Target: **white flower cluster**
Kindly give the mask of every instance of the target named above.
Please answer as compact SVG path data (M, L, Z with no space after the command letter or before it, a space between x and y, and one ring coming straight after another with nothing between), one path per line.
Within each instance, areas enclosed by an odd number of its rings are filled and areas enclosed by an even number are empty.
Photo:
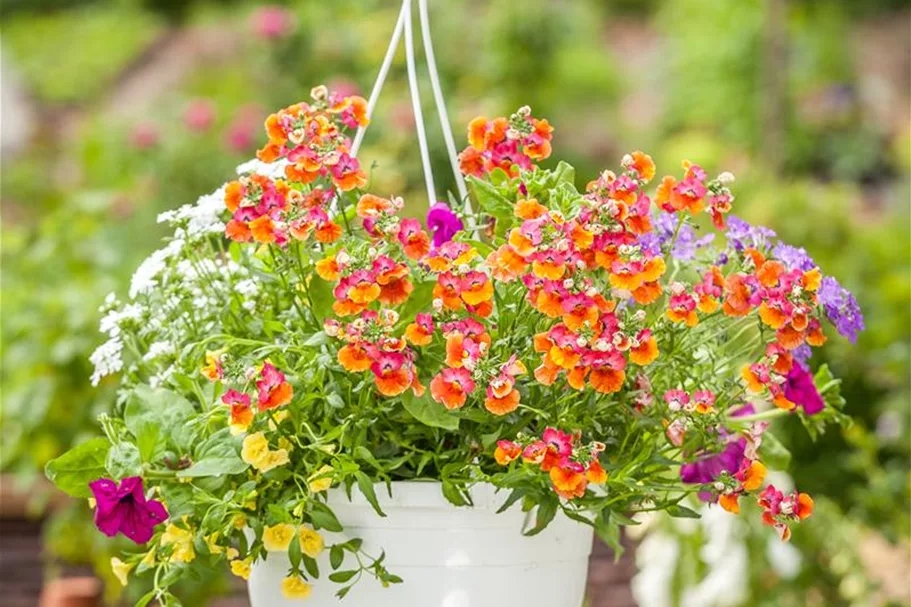
M168 223L183 230L180 234L191 240L223 232L226 226L222 220L225 209L224 204L224 197L225 185L211 193L200 197L196 204L183 205L177 209L161 213L158 217L158 223Z
M188 204L158 215L158 223L169 223L176 231L165 247L151 253L138 267L131 280L129 291L130 302L122 305L112 293L105 301L100 329L109 339L92 354L91 361L95 368L91 378L94 386L104 377L124 370L124 348L126 343L140 355L125 371L128 375L140 374L153 386L167 382L181 362L174 344L188 343L187 332L200 336L219 331L222 315L226 306L235 301L250 314L256 310L261 291L261 285L251 278L247 268L216 252L212 247L210 238L224 233L227 215L224 203L225 184L211 193L200 197L195 204ZM237 167L238 174L256 173L274 178L282 178L287 161L268 163L253 159Z

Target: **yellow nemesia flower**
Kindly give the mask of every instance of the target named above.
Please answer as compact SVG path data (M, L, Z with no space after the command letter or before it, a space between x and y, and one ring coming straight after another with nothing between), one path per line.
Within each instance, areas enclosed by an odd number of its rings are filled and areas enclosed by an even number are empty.
M251 558L249 557L242 560L232 560L230 563L230 567L231 571L234 575L248 581L251 570Z
M300 545L302 553L312 558L316 558L324 549L324 539L318 532L302 525L299 529L299 535Z
M231 520L231 525L236 529L243 529L247 523L247 519L246 515L240 513L235 515Z
M140 562L140 565L150 568L155 565L156 552L156 548L153 547L151 550L149 550Z
M112 557L110 562L112 571L115 576L123 587L127 586L128 580L128 575L133 568L133 565L122 561L116 557Z
M161 546L174 546L169 561L172 562L179 562L188 563L195 559L195 551L193 545L193 535L191 531L179 527L169 523L161 537Z
M232 547L228 547L226 551L226 556L228 560L233 560L238 558L239 556L239 552L236 548Z
M257 468L264 458L268 456L269 448L267 440L262 432L258 432L244 438L242 445L241 456L243 461Z
M296 532L295 526L289 524L279 524L269 527L265 527L262 537L264 547L269 551L286 551Z
M281 583L282 594L289 599L305 599L310 596L312 589L311 585L298 576L290 576L283 579Z
M324 465L315 473L311 476L308 484L310 489L315 493L316 493L328 490L332 484L332 476L328 475L323 478L317 478L323 475L334 471L333 467L328 465Z

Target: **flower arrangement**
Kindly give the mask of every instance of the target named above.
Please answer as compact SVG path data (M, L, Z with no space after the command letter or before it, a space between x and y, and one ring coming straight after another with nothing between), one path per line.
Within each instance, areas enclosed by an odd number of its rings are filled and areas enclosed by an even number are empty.
M369 193L369 178L350 150L349 130L368 124L365 101L315 88L311 100L284 109L266 119L267 143L235 179L196 203L161 215L176 231L134 274L127 303L108 297L100 329L110 337L93 355L95 384L119 372L121 387L116 412L99 418L106 437L90 440L48 464L47 474L64 491L90 500L98 528L107 535L122 533L143 547L112 564L120 580L150 571L155 584L144 600L177 605L167 587L200 563L223 559L240 578L271 551L287 551L291 566L281 588L288 598L306 598L321 575L316 558L325 550L341 597L362 577L373 576L385 585L403 581L357 538L331 544L329 534L343 530L327 498L331 491L360 491L382 517L377 495L401 480L434 480L452 504L470 506L472 484L489 483L508 494L503 505L535 513L525 533L540 533L558 513L592 527L615 547L620 529L638 512L665 511L678 518L699 516L685 504L697 498L734 513L747 506L787 541L793 525L812 515L813 499L800 491L785 494L765 482L767 466L781 466L787 454L767 429L774 417L797 416L814 435L832 420L844 422L837 382L824 367L810 375L810 349L825 342L825 321L852 340L864 321L852 296L817 267L805 253L730 215L734 199L729 172L711 179L700 166L685 161L681 177L665 176L650 195L657 168L641 151L623 157L619 172L605 171L579 192L572 167L562 162L547 170L535 164L551 156L552 127L523 108L508 118L472 120L460 164L480 213L434 201L425 223L401 216L403 200Z

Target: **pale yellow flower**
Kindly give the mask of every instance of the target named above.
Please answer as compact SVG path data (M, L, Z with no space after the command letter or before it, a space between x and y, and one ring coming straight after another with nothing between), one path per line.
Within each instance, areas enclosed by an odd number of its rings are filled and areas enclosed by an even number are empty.
M236 529L243 529L247 524L247 516L241 513L238 513L233 516L231 520L231 525Z
M249 557L242 560L232 560L230 563L230 567L231 571L234 575L248 581L251 570L251 558Z
M315 493L316 493L328 490L332 484L332 478L331 474L334 470L330 465L323 465L317 472L310 476L309 481L309 488ZM320 478L324 474L328 476Z
M257 469L265 473L279 466L287 464L289 461L289 457L288 452L284 449L280 449L273 451L269 451L264 458L254 465Z
M312 558L316 558L324 549L324 539L318 532L302 525L299 529L299 535L300 545L302 553Z
M290 524L279 524L269 527L265 527L262 537L264 547L269 551L286 551L295 535L296 531L295 527Z
M144 567L150 568L155 565L156 553L156 548L153 547L151 550L149 550L140 562L140 565Z
M262 432L258 432L244 438L242 445L241 456L243 461L257 468L262 460L268 455L269 451L268 441Z
M170 562L179 562L188 563L195 559L195 551L193 545L193 533L188 530L169 523L161 537L161 546L173 546L170 558Z
M123 587L127 586L129 573L133 569L133 565L122 561L116 557L111 557L111 568L113 573Z
M305 599L310 596L312 589L311 585L298 576L290 576L283 579L281 583L282 594L289 599Z
M225 551L223 547L217 544L217 541L221 533L217 531L204 537L204 541L209 551L213 555L218 555Z

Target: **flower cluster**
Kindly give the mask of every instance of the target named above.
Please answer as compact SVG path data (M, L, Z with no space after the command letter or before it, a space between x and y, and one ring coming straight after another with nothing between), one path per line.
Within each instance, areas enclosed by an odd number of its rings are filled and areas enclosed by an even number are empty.
M521 108L508 119L501 117L490 121L483 117L478 117L471 121L468 128L469 147L462 151L459 157L461 171L466 174L480 177L496 168L515 174L522 169L531 169L533 162L548 158L551 154L551 144L553 129L546 119L537 119L531 116L531 110L526 106Z
M174 581L200 551L228 561L231 571L244 578L269 551L287 551L291 565L282 587L286 597L308 597L323 564L314 560L325 546L320 530L342 531L326 496L337 486L358 490L380 512L373 486L383 481L433 479L451 502L463 505L476 478L511 492L506 505L538 506L536 533L560 512L615 536L616 513L681 509L697 496L732 513L752 507L787 540L791 526L813 512L810 496L764 488L767 469L779 464L760 447L773 419L814 416L812 428L839 417L838 383L824 370L810 374L811 351L825 341L825 322L853 340L864 321L855 299L799 249L777 241L774 232L731 216L733 175L710 177L700 166L684 161L682 176L658 178L653 158L637 150L578 190L568 164L545 170L533 164L551 154L552 127L523 108L509 118L472 120L461 165L479 213L468 217L459 205L433 202L425 221L404 216L402 198L365 192L366 177L351 153L346 131L366 124L366 104L359 97L340 97L318 86L311 98L268 117L266 147L223 188L159 218L175 227L174 237L136 270L127 302L106 301L102 329L109 339L93 356L96 382L120 372L125 404L114 419L102 417L106 437L78 448L77 461L105 462L106 473L80 472L64 457L48 466L49 476L75 496L96 498L96 523L105 534L121 533L151 547L114 564L121 579L155 568L155 579ZM327 547L335 581L371 575L386 585L402 581L385 569L380 548L353 539ZM166 604L170 591L157 581L153 598ZM700 234L712 224L725 234ZM338 571L348 555L354 569Z
M357 160L349 154L350 144L343 130L366 126L369 122L366 100L357 96L339 98L320 85L311 92L312 101L295 104L269 116L266 121L266 131L270 142L256 154L261 161L270 162L283 158L289 162L284 171L289 180L303 184L310 184L320 177L329 177L333 185L340 190L347 191L365 186L367 179Z
M567 500L584 496L589 484L603 485L608 479L608 475L598 460L599 455L605 450L605 444L597 442L586 445L580 444L580 433L569 433L553 428L547 428L539 438L514 441L502 440L497 443L495 458L500 465L505 466L521 457L522 462L536 466L548 474L554 490L561 497Z
M417 396L423 394L424 388L421 384L414 366L414 353L403 338L394 336L394 326L398 319L397 313L391 310L385 310L379 313L370 309L360 313L359 317L346 325L329 318L324 326L327 334L346 343L338 351L337 358L339 363L346 371L354 373L371 372L377 391L381 394L388 397L400 395L410 387Z

